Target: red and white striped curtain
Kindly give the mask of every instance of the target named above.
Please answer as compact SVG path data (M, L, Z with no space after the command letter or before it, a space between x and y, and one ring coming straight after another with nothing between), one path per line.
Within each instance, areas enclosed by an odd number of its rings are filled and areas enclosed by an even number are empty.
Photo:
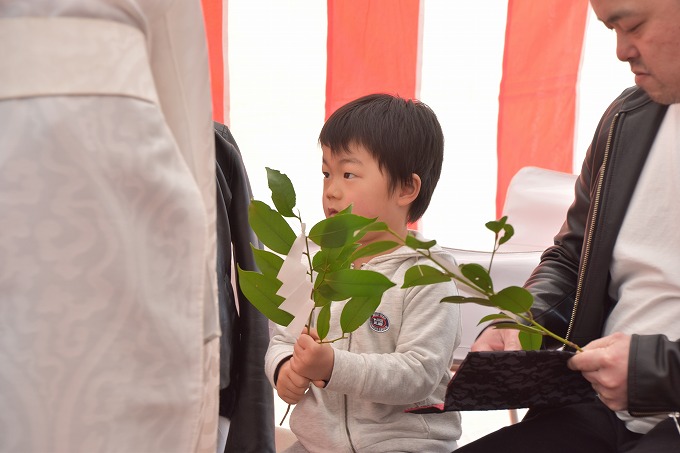
M577 82L588 7L588 0L509 0L508 7L502 80L500 86L498 124L498 176L496 213L500 214L509 182L516 172L524 166L535 166L565 172L572 172Z
M594 21L587 0L525 0L462 2L443 0L357 0L297 1L203 0L211 60L214 119L230 124L248 165L249 153L263 153L263 162L277 162L279 152L286 156L278 167L294 164L297 150L294 119L313 124L308 143L313 145L323 120L339 106L362 95L375 92L387 92L423 100L440 115L447 145L443 189L438 188L425 220L428 225L445 222L453 216L459 223L474 210L481 210L488 220L501 212L509 180L522 166L535 166L567 172L578 171L579 160L574 159L576 139L586 144L604 107L602 99L595 109L589 108L587 131L579 138L579 83L584 83L581 72L588 48L588 20ZM473 197L490 189L473 177L477 167L467 170L466 160L485 154L482 164L494 175L493 199L481 203ZM631 81L624 63L617 63L618 78L605 95L610 99ZM276 133L273 125L287 122L292 138ZM453 208L430 224L427 219L431 210L444 210ZM258 181L260 168L248 168L251 180ZM607 56L614 62L613 40L608 40ZM490 63L494 47L502 53L497 63ZM496 105L482 115L483 104L495 101ZM312 201L320 206L317 185L308 190L317 194ZM452 35L465 26L466 35ZM309 104L315 106L308 112L301 106ZM295 170L278 168L289 174ZM590 24L603 30L602 24Z

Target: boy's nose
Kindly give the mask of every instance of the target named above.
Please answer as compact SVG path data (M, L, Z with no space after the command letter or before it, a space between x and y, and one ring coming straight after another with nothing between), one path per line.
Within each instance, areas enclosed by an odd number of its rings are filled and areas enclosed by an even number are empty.
M341 193L340 189L338 184L334 184L333 182L329 181L326 185L325 190L325 194L326 198L330 199L333 198L339 198Z

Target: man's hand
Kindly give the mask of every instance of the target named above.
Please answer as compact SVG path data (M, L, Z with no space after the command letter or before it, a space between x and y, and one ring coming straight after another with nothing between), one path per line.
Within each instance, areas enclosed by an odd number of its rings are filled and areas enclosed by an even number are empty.
M471 351L493 351L516 350L521 350L522 348L519 339L519 331L515 329L497 329L492 326L489 326L483 331L471 347Z
M310 379L316 387L324 388L325 382L329 380L332 374L334 363L334 349L328 344L321 344L317 343L318 336L315 330L311 330L310 335L306 333L301 334L294 346L294 351L293 356L289 361L292 370L300 375Z
M606 406L615 411L627 409L628 404L627 397L627 379L631 336L619 332L593 341L584 347L582 352L578 353L567 362L570 369L581 371L583 375L592 385L599 398Z
M310 380L298 374L291 369L291 358L284 363L280 368L276 385L276 389L279 397L289 404L297 404L304 395L309 386Z

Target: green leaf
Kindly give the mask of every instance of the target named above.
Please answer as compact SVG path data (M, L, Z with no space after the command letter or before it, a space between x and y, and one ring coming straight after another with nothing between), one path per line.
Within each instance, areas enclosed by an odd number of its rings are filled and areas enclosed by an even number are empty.
M480 289L483 293L488 294L493 293L493 285L492 280L485 268L479 264L475 263L468 264L463 264L459 266L462 274L476 287Z
M440 302L455 303L474 303L480 305L492 307L497 307L487 299L483 298L472 297L456 296L448 296L443 298L442 298Z
M450 277L441 271L431 266L425 265L414 265L405 272L402 288L407 288L416 286L427 285L450 281Z
M350 258L351 254L359 247L359 244L348 244L347 246L340 248L324 248L319 250L314 256L312 260L312 265L315 272L322 273L326 273L336 271L342 269L349 269L351 264Z
M356 250L360 245L356 243L350 243L342 247L338 248L322 249L324 250L328 250L328 256L330 267L330 271L336 271L342 269L349 269L351 265L350 257Z
M405 239L405 244L409 247L416 250L421 249L428 250L436 244L436 240L426 241L422 241L411 235L407 235Z
M263 202L256 200L252 200L248 208L249 222L252 229L265 246L277 253L283 254L287 254L296 238L295 234L290 226L286 221L281 214L271 208Z
M490 230L496 234L499 234L506 224L507 220L507 216L503 216L502 218L495 221L490 221L485 224L486 228Z
M528 333L542 335L541 331L532 326L522 324L512 321L514 322L509 322L505 323L505 322L494 324L493 327L499 329L513 329L518 330L521 332L526 332Z
M330 271L331 267L332 260L329 256L331 249L320 249L312 258L312 264L313 270L319 273L325 273Z
M344 269L326 274L324 282L327 285L343 299L332 299L335 300L342 300L354 297L376 297L380 298L384 292L395 284L382 274L374 271L366 270Z
M337 215L352 213L353 205L351 204L347 206L347 207L336 214Z
M499 246L507 242L514 234L514 229L511 224L507 224L507 216L503 216L502 218L496 221L490 221L485 224L486 228L499 235L502 230L504 234L498 240L498 244Z
M388 231L390 229L385 222L379 221L375 221L367 225L356 232L354 237L355 241L358 241L365 236L368 232L384 231Z
M324 340L326 337L330 329L330 323L331 313L330 309L331 305L326 303L321 309L317 318L317 332L319 336L320 340Z
M331 299L329 299L323 296L320 292L316 290L312 292L312 298L315 303L315 307L322 307L331 303Z
M513 313L524 313L530 310L533 303L533 296L526 289L515 286L511 286L506 288L505 288L498 293L490 296L489 298L495 305L503 310L509 311Z
M514 228L512 225L508 224L504 226L504 235L499 239L498 244L501 245L507 242L514 234Z
M386 251L394 248L400 245L394 241L377 241L360 248L354 252L349 260L351 262L353 262L360 258L368 256L373 256Z
M334 301L338 301L345 300L349 298L346 294L338 292L323 279L317 278L313 292L314 295L313 298L316 302L317 300L321 301L325 300Z
M285 299L275 293L281 286L281 282L275 279L266 276L257 272L249 271L245 271L238 267L238 271L240 287L243 293L249 301L255 307L270 320L279 325L287 326L293 319L292 315L278 308L283 301Z
M256 247L251 244L251 248L254 256L255 262L260 272L265 275L276 277L282 266L284 260L279 255Z
M333 257L333 261L331 263L331 271L336 271L342 269L346 269L351 267L353 261L351 257L356 250L361 246L357 243L350 243L344 247L337 249L331 249L330 257Z
M389 228L385 222L379 221L374 221L374 222L367 225L360 230L362 233L380 231L387 231L390 229Z
M266 167L267 175L268 185L272 193L272 200L276 208L280 214L286 217L297 217L292 211L296 204L296 194L293 186L288 176L276 170Z
M483 324L484 323L490 321L501 319L514 321L513 319L506 314L502 313L498 313L500 314L492 314L485 316L481 319L480 320L477 325Z
M309 233L309 238L315 243L322 247L335 248L342 247L355 241L355 232L365 226L375 221L374 220L352 214L339 214L323 220L314 225Z
M349 333L354 331L370 318L380 304L381 297L371 296L364 297L354 297L347 302L341 313L340 325L343 333Z
M520 331L519 336L520 343L524 350L538 350L541 348L542 340L542 334L531 333L523 331Z
M519 339L523 349L526 350L539 350L542 342L542 332L534 327L516 323L499 323L493 325L494 328L501 329L514 329L519 331Z

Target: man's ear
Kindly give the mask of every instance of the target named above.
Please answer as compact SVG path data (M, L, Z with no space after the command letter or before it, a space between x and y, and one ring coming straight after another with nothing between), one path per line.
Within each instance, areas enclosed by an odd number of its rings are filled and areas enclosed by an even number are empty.
M411 181L407 183L402 184L399 190L399 198L398 202L400 206L408 206L416 199L419 194L421 187L421 181L420 176L414 173L411 176Z

